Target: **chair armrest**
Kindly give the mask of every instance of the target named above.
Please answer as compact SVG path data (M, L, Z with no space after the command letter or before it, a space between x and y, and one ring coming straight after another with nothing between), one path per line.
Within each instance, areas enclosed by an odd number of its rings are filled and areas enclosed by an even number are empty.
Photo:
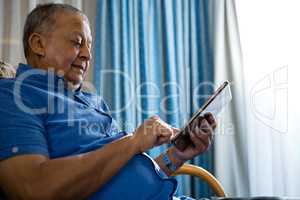
M208 183L209 187L210 186L217 197L225 197L226 195L224 190L222 186L218 180L209 172L201 167L189 164L184 164L183 166L178 169L177 170L172 176L181 175L179 174L186 175L190 175L195 176L199 178Z

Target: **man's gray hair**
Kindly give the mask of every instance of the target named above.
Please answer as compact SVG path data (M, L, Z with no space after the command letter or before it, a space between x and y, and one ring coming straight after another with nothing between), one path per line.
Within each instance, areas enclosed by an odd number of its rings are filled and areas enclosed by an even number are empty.
M28 58L30 50L29 43L29 38L31 34L35 32L39 33L43 33L45 31L51 31L54 26L56 21L55 19L55 15L57 15L59 11L60 12L67 11L81 14L85 16L83 12L80 10L76 8L71 5L67 4L48 3L46 4L40 4L35 7L29 14L26 19L26 20L23 31L23 45L25 57Z

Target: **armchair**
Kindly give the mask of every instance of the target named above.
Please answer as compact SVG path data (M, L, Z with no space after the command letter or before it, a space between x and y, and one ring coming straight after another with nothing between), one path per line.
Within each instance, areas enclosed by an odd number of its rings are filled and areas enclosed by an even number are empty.
M177 170L172 176L181 175L190 175L195 176L201 179L207 183L211 188L217 197L225 197L226 195L224 190L221 184L220 183L211 173L204 169L198 166L189 164L185 164Z

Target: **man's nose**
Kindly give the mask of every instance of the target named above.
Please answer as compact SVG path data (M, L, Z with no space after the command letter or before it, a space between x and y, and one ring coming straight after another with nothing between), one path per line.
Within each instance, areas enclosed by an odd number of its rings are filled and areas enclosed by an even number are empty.
M90 61L92 56L91 55L91 50L89 46L85 45L83 45L80 50L80 58L84 58L85 60Z

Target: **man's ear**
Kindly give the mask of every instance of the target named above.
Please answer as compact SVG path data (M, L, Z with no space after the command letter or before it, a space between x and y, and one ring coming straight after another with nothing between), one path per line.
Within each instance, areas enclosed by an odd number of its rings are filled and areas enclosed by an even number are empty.
M28 41L30 48L32 52L33 53L39 56L45 56L45 47L46 43L45 40L45 36L44 38L41 34L37 33L32 33L29 38Z

